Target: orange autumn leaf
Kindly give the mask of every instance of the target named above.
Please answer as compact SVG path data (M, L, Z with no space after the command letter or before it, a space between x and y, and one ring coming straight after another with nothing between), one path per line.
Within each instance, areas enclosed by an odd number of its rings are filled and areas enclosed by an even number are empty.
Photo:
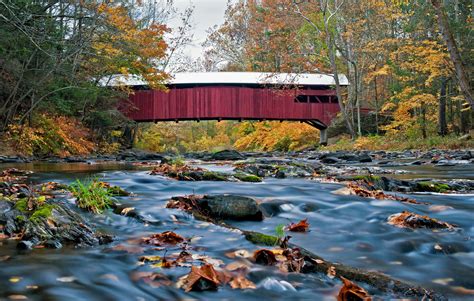
M220 281L217 273L211 264L207 264L200 267L192 266L190 272L185 280L184 288L186 292L192 291L215 290L220 285Z
M339 301L360 301L358 300L365 301L371 301L372 299L371 297L366 290L360 287L356 284L345 278L341 276L342 277L340 277L343 283L343 285L339 292L337 299Z
M256 289L256 285L251 281L246 278L242 275L237 275L239 276L235 276L229 283L232 289Z
M287 226L288 231L297 232L305 232L309 231L309 224L306 218L297 223L292 223L288 225Z
M167 245L175 245L184 242L185 240L183 237L171 231L164 231L166 232L150 235L152 236L144 238L143 237L142 242L146 244L150 244L158 246Z

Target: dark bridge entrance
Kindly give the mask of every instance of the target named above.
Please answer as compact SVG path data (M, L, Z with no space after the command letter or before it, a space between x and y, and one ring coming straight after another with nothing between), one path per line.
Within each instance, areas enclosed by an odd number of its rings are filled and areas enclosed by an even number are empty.
M333 76L321 74L285 74L226 72L214 73L178 73L168 85L169 91L148 90L140 80L125 80L117 78L112 80L110 86L116 86L120 84L134 87L135 93L130 95L129 102L122 105L121 110L126 116L138 122L145 122L198 120L275 120L298 121L308 123L321 131L321 143L326 143L326 127L340 110L337 100L335 89L331 88L334 84ZM341 77L341 84L347 85L346 77Z

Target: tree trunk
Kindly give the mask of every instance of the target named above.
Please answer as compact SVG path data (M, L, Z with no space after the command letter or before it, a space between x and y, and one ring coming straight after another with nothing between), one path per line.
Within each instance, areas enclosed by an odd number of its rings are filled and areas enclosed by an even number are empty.
M327 24L325 24L326 40L331 67L334 77L336 88L336 92L338 100L339 105L348 130L353 140L355 137L355 133L351 122L347 113L346 107L343 101L342 94L342 90L339 79L339 75L336 63L335 51L333 38L332 37Z
M439 135L444 136L447 134L447 130L446 111L446 97L447 93L446 92L447 84L447 80L443 77L441 84L440 94L439 103L439 112L438 110L439 116Z
M442 1L438 0L430 0L436 12L439 27L442 32L444 40L446 44L450 54L451 59L455 68L457 78L459 82L461 90L464 96L469 103L472 109L474 106L474 94L467 75L464 64L460 55L458 47L450 28L448 18L445 11Z

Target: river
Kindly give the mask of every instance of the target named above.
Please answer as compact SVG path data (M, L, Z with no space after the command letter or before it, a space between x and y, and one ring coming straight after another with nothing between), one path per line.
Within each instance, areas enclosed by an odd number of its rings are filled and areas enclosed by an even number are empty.
M180 267L165 270L137 264L140 254L117 252L113 247L150 234L171 230L191 239L191 246L202 254L221 260L226 264L236 260L227 257L225 253L243 249L253 252L257 247L244 239L237 232L197 220L188 214L178 210L165 208L167 200L173 196L193 194L238 194L258 199L272 215L261 222L232 222L238 228L272 234L279 225L307 218L312 231L305 233L292 233L291 241L329 260L360 268L379 271L396 278L441 292L453 300L472 300L474 287L474 247L472 238L474 234L474 195L415 194L409 196L420 201L428 202L433 205L417 205L333 194L342 184L295 178L279 179L267 178L261 183L224 182L182 182L149 174L149 168L120 163L88 164L81 163L39 164L0 164L0 170L10 167L35 170L29 179L33 182L55 181L68 184L75 180L96 177L134 193L133 197L119 197L120 201L137 210L150 220L160 221L160 224L148 225L108 211L102 215L83 214L100 230L115 235L116 239L111 245L82 249L64 247L58 250L38 249L26 253L17 251L13 241L4 240L0 248L0 257L10 256L9 260L0 263L0 297L25 296L31 300L171 300L176 299L227 300L333 300L340 286L325 275L290 273L285 274L272 267L253 265L248 278L258 285L268 278L287 281L295 287L296 291L259 286L256 290L234 290L227 286L215 292L186 292L173 286L153 287L135 278L136 272L158 270L173 280L188 273L190 268ZM407 210L459 225L459 231L434 231L426 229L412 230L394 227L386 223L387 216ZM474 179L473 165L454 167L425 166L393 167L410 172L397 177L427 177L449 179ZM206 164L209 169L229 171L231 166ZM163 251L154 251L151 255L163 255ZM442 211L434 205L446 206Z

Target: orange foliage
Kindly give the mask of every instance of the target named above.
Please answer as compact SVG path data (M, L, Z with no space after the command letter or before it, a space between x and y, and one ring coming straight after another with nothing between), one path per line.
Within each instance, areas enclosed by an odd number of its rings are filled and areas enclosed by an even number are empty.
M51 116L44 114L36 117L32 126L20 125L14 124L9 127L7 137L8 142L13 145L18 152L27 155L56 155L62 157L73 155L87 155L96 150L96 145L91 140L91 135L90 131L76 119L70 117L58 116Z

